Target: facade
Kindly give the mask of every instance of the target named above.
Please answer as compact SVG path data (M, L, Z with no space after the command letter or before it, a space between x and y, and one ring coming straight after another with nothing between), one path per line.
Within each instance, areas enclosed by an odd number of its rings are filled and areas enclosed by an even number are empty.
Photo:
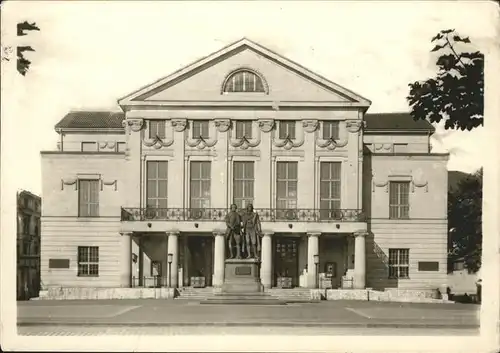
M447 282L447 154L431 154L429 138L435 129L425 121L413 121L408 114L365 114L372 102L247 39L243 39L119 100L121 112L70 112L55 126L60 138L57 151L42 152L43 191L46 198L42 218L42 280L48 287L173 287L222 286L226 248L224 218L232 202L242 208L251 203L259 214L263 228L260 274L264 288L280 287L333 288L438 288Z
M41 198L27 191L22 191L17 194L17 257L17 300L23 300L38 297L40 286L40 255L41 211Z

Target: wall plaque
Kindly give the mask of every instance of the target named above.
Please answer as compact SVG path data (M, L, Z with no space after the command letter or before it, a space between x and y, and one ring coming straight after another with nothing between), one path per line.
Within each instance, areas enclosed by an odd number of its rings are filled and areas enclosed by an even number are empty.
M235 275L240 276L250 276L252 271L250 266L239 266L235 268Z
M60 269L69 269L70 267L70 260L68 259L49 259L49 268Z
M439 262L418 262L418 271L439 271Z

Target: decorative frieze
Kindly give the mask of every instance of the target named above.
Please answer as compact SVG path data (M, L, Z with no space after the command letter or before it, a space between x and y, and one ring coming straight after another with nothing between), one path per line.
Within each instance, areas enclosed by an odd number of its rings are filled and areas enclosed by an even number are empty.
M275 123L274 120L270 119L260 119L262 120L258 120L258 125L261 130L262 131L267 133L271 131L274 127Z
M103 186L105 185L108 186L112 186L114 187L114 191L117 191L117 180L108 181L106 180L101 180L101 191L103 190Z
M356 133L360 131L364 124L364 122L360 120L347 120L346 123L346 127L348 132L352 133Z
M132 119L127 119L122 122L122 125L126 124L130 129L131 131L136 132L140 131L142 128L144 124L144 119L140 118L134 118Z
M181 132L185 130L187 126L187 119L181 118L171 119L171 124L174 129L174 131L179 132Z
M231 126L231 122L230 119L215 119L214 122L215 126L219 132L227 132Z
M74 188L74 190L77 190L78 188L78 182L77 184L78 179L76 178L64 178L66 179L61 179L61 190L64 190L64 185L75 185Z
M305 131L309 133L315 132L317 129L319 125L319 124L318 120L314 120L310 119L311 120L303 120L302 123L304 130Z

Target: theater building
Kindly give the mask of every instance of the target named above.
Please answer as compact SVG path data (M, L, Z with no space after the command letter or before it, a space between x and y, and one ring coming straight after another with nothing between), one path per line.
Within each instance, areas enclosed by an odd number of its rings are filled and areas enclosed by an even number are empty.
M57 150L42 152L43 194L41 272L45 287L79 288L84 287L219 287L223 284L226 248L224 219L232 202L242 208L251 203L260 216L262 226L260 276L264 288L328 288L334 289L393 288L437 288L447 281L447 154L432 154L429 141L434 128L427 122L413 120L407 113L369 114L370 101L247 39L243 39L117 101L122 112L72 111L55 126L60 139Z

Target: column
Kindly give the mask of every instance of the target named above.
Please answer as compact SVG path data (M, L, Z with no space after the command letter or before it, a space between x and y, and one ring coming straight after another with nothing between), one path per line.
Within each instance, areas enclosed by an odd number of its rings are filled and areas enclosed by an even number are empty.
M265 289L271 288L272 284L272 233L265 232L263 235L261 247L261 263L260 276L261 282Z
M366 257L365 246L366 231L354 232L355 242L355 247L354 270L354 280L353 287L356 289L365 289L366 271Z
M120 267L120 287L128 288L131 287L132 281L131 276L132 278L132 237L133 233L129 232L126 232L121 234L122 235L120 243L120 252L121 256Z
M308 233L308 265L307 269L308 273L308 278L307 287L312 288L317 288L317 268L315 262L314 264L314 259L315 255L319 255L319 237L321 233Z
M217 232L214 232L215 239L214 254L214 272L213 287L222 287L224 280L225 258L225 233L221 231Z
M178 284L178 261L179 257L178 250L178 240L179 232L170 232L168 238L168 243L167 248L169 253L173 255L171 264L168 264L168 253L167 255L167 284L170 279L170 287L176 288ZM171 271L171 273L168 272Z

